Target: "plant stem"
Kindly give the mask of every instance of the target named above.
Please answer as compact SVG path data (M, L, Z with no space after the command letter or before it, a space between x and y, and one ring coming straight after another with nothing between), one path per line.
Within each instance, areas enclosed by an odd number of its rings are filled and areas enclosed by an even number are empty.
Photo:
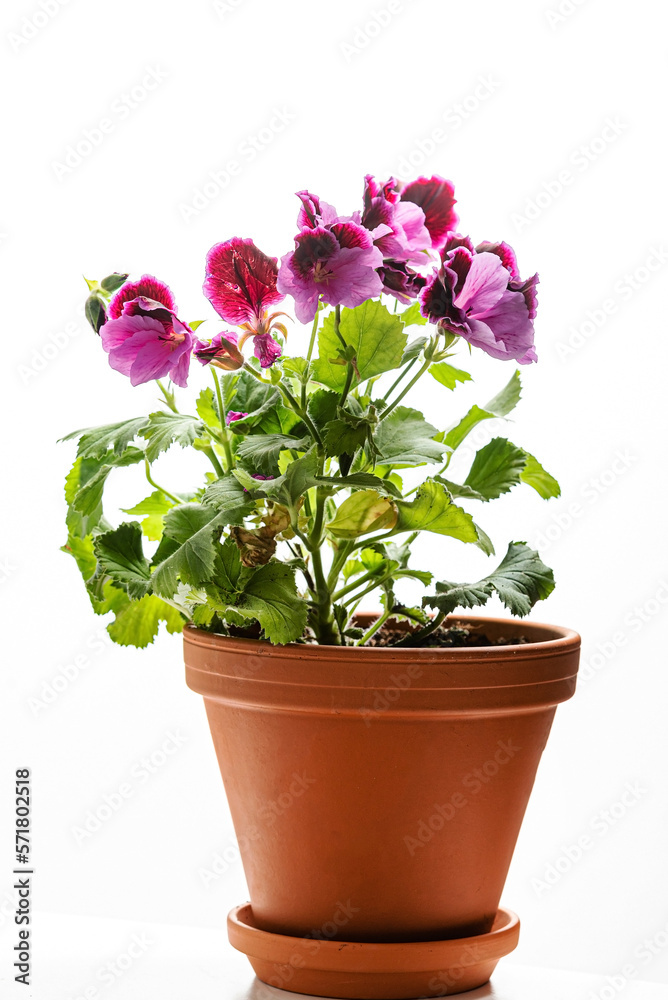
M382 399L386 400L405 376L408 373L418 360L418 356L415 356L405 367L392 385L384 395Z
M354 596L353 598L343 602L345 605L356 602L359 603L367 594L380 587L386 582L392 578L392 574L388 574L382 577L374 579L370 585L360 593Z
M363 636L356 642L356 646L362 646L381 628L391 615L391 610L385 610Z
M418 372L399 394L396 398L386 409L382 411L379 417L379 421L385 419L399 403L419 379L428 369L432 365L432 360L426 360Z
M359 587L375 578L375 574L371 572L367 572L367 573L359 577L353 582L341 588L332 595L332 600L335 602L339 600L346 595Z
M307 362L307 367L306 371L308 372L314 347L319 320L319 313L317 310L313 322L306 360ZM303 380L301 390L301 407L305 412L307 405L307 394L306 390L307 382Z
M426 638L439 628L446 616L446 612L438 612L430 624L417 632L409 633L406 637L394 645L396 646L414 646L418 645Z
M163 394L164 400L167 405L172 412L177 413L179 412L175 404L175 398L174 393L166 389L160 379L155 379L156 383Z
M229 438L229 431L227 426L224 399L221 389L220 382L215 367L210 366L215 386L221 430L222 443L227 465L227 472L235 467L235 460L232 451Z
M344 405L351 386L354 373L354 370L352 362L348 362L347 368L346 379L339 404L340 406Z
M212 447L207 447L202 449L203 453L209 458L216 473L220 479L225 473Z
M316 586L317 632L319 642L324 645L340 645L342 640L334 620L331 593L323 568L321 548L323 541L324 510L327 493L326 489L318 488L316 492L316 507L313 528L311 533L309 550L311 554L314 581Z
M145 458L145 472L147 480L154 489L160 492L170 499L176 504L181 504L182 502L179 498L162 487L155 482L151 475L150 464L147 458Z

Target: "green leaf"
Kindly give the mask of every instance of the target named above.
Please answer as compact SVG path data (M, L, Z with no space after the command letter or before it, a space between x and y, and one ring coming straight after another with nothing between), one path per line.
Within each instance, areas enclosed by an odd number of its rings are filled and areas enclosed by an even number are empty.
M428 321L421 313L420 308L420 303L415 301L399 315L406 326L413 325L426 325Z
M258 620L267 639L274 644L283 644L291 642L301 637L306 626L308 607L306 602L297 592L294 571L284 564L273 562L257 568L244 582L242 596L235 606Z
M446 488L453 498L458 499L473 499L481 501L485 499L483 495L472 489L470 486L458 484L439 475L435 475L434 480L442 484Z
M218 412L217 401L211 388L206 386L199 394L196 403L196 412L202 422L212 427L218 429L220 424Z
M325 448L325 454L329 457L347 454L352 456L358 448L362 447L367 439L369 431L369 425L361 424L355 427L340 419L335 419L326 425L323 441Z
M392 501L386 497L382 497L377 491L368 489L354 493L344 501L338 509L334 518L327 526L328 531L336 537L347 539L354 539L361 535L384 528L393 528L397 520L397 515L395 507Z
M175 504L160 490L156 490L133 507L128 509L122 509L124 513L135 516L143 516L144 519L140 522L144 534L148 539L156 541L160 539L163 531L164 516Z
M447 614L458 608L468 608L484 605L495 591L505 606L511 613L520 617L526 616L536 602L549 596L555 586L552 570L545 566L537 553L522 542L512 542L509 546L505 557L495 571L476 583L466 584L443 582L436 584L437 595L424 598L423 605L437 608Z
M375 437L375 444L379 452L378 463L395 466L413 466L441 461L445 446L432 439L438 430L425 420L423 415L419 411L399 405L384 419L380 421Z
M296 377L300 381L304 381L304 377L308 370L309 364L305 358L299 357L289 357L281 360L283 371L288 375Z
M495 417L505 417L512 410L519 400L521 393L520 372L516 370L504 389L491 400L482 409L475 404L462 420L443 435L444 443L454 451L459 446L474 427L482 421Z
M490 556L495 554L495 548L490 538L480 525L474 522L474 524L478 537L476 544L477 547L487 555Z
M231 427L234 432L240 434L247 434L256 426L263 425L265 431L281 433L283 429L273 411L279 406L281 399L279 391L273 386L260 383L251 375L247 372L241 372L236 381L230 401L226 403L227 407L238 412L247 413L246 417L233 422ZM266 421L270 415L272 419L267 426Z
M73 506L74 501L80 489L96 475L100 468L102 462L98 459L85 459L77 456L65 480L65 497L68 507L66 518L66 523L70 534L82 538L90 535L91 531L100 524L103 516L102 506L100 502L89 515L84 515L78 512Z
M211 580L218 547L218 539L223 526L229 522L226 514L217 512L210 505L192 503L173 508L165 518L163 541L174 543L170 546L165 545L166 558L159 562L151 578L152 591L166 597L172 597L178 589L178 579L187 584L198 585Z
M408 343L401 359L401 367L418 357L428 342L428 338L424 336L421 336Z
M268 496L290 507L294 506L297 502L308 490L317 484L316 475L318 468L318 460L314 450L310 450L302 457L291 462L284 474L272 480L263 481L254 479L242 469L235 469L233 474L238 480L249 492Z
M84 538L80 538L70 534L65 545L61 546L61 551L72 555L75 560L84 582L87 582L95 573L97 566L97 559L94 552L93 545L93 540L91 535Z
M147 441L146 456L151 463L157 458L160 453L166 451L174 442L184 448L191 446L197 437L201 435L204 429L201 420L189 415L168 413L157 411L149 415L148 424L142 429L141 434Z
M238 480L231 472L208 485L202 497L203 503L210 505L219 513L225 513L229 518L228 524L241 524L244 517L253 510L254 504ZM251 480L254 486L256 481Z
M119 527L96 536L94 543L94 551L99 564L114 581L122 585L131 599L138 599L148 592L150 584L150 565L143 552L140 525L136 522L124 522Z
M336 418L338 406L340 399L340 393L324 389L319 389L311 395L308 401L307 412L313 422L318 429L323 429L325 425Z
M339 331L345 343L354 349L357 370L353 380L354 385L399 366L407 340L402 320L377 300L368 300L353 309L342 309ZM346 380L347 366L331 363L338 358L338 352L342 345L335 331L335 313L330 313L323 323L318 336L319 358L313 364L313 379L333 389L342 389Z
M79 489L73 499L72 505L75 510L84 515L91 516L100 507L107 478L112 469L120 467L132 465L144 460L144 452L140 449L128 446L121 455L116 455L112 452L108 452L104 459L96 460L102 462L94 473Z
M357 489L373 489L385 496L395 497L400 499L402 495L396 485L388 480L369 473L356 473L350 475L338 477L317 477L316 482L321 485L328 486L334 491L344 488Z
M105 455L111 448L115 455L121 455L132 441L147 424L149 419L145 416L125 421L83 429L73 432L60 440L65 441L80 438L77 453L81 458L99 458Z
M395 531L426 530L454 537L464 542L475 543L478 539L476 530L470 515L453 503L448 491L439 483L428 478L419 488L413 501L397 501L396 504L399 514Z
M164 621L168 632L175 633L182 631L185 622L180 612L156 596L149 594L136 601L130 601L116 612L115 621L107 625L107 630L113 641L122 646L132 645L141 649L153 642L158 632L160 621Z
M512 487L518 484L526 463L526 456L523 450L504 438L497 437L493 439L477 452L464 484L481 495L484 500L488 501L510 491Z
M549 474L531 454L525 452L526 464L522 472L520 477L522 481L537 491L542 498L547 499L560 496L561 492L559 484L556 479Z
M297 438L281 434L259 434L246 437L238 447L238 456L255 471L262 474L273 475L278 472L278 458L281 451L286 450L304 450L310 445L311 439L307 437Z
M431 365L428 371L439 383L451 390L455 389L457 382L463 383L467 381L471 380L471 375L467 372L450 365L446 362L442 362Z

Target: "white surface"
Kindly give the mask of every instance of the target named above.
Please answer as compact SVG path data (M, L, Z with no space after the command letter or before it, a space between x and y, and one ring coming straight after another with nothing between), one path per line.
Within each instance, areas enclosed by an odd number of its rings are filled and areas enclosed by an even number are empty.
M228 944L225 930L161 925L135 925L113 920L75 918L63 915L45 914L37 918L35 929L35 975L31 988L12 983L3 964L0 980L4 1000L187 1000L298 1000L298 994L269 987L256 979L245 957ZM632 979L623 982L619 973L610 977L515 965L512 956L501 960L489 984L464 995L471 1000L611 1000L623 991L624 1000L668 1000L668 987ZM136 960L124 959L133 940ZM1 934L0 944L6 954L6 934Z
M366 171L385 179L441 127L444 137L414 172L440 173L454 180L463 227L477 240L504 238L517 249L523 276L539 270L538 364L523 371L525 394L510 426L489 420L475 444L507 432L560 479L564 496L547 504L526 487L485 507L477 516L502 552L511 537L534 543L555 570L558 588L534 617L578 628L584 637L582 682L575 699L558 710L503 896L524 922L517 963L596 972L640 961L649 940L655 949L641 971L645 979L668 983L668 852L666 609L666 442L668 438L666 302L666 7L655 0L470 0L401 0L399 14L347 60L346 49L388 0L309 2L294 0L114 0L4 0L0 11L2 176L0 255L2 302L3 517L0 522L0 602L6 622L0 683L0 923L7 920L11 868L11 771L26 764L34 768L35 907L55 912L212 927L247 894L200 699L185 688L179 641L165 636L144 653L105 644L104 623L94 618L73 562L57 550L64 540L62 482L75 448L54 441L74 428L122 419L156 405L152 386L135 389L111 369L81 315L84 281L116 269L155 273L171 284L185 320L213 315L201 292L205 251L230 235L251 236L272 255L287 252L294 232L298 190L306 186L344 213L358 204ZM471 361L475 381L450 394L433 381L420 384L415 402L438 427L497 393L512 369L476 352ZM180 210L246 140L271 122L275 106L295 116L188 225ZM417 548L413 565L458 580L489 570L483 554L448 539L429 536ZM204 461L175 449L159 461L157 480L178 491L200 476ZM106 115L114 130L59 181L53 166ZM150 492L136 469L112 474L111 497L126 508ZM90 838L77 839L77 828L125 783L132 793ZM180 732L187 740L149 774L140 761L159 752L169 732ZM153 67L167 75L130 108L125 99ZM540 195L544 208L526 225L516 219ZM304 353L304 331L290 333L290 349ZM560 192L557 177L566 168L574 179Z

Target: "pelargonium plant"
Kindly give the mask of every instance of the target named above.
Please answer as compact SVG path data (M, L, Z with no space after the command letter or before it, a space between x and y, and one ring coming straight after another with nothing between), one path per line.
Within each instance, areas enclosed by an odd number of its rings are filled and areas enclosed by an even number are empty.
M405 399L424 375L438 382L446 404L453 390L472 376L449 361L462 342L504 362L533 363L537 275L522 280L513 250L506 242L475 242L459 233L452 183L436 176L404 184L365 177L362 207L345 216L310 192L301 191L294 247L279 260L260 250L250 238L232 237L210 248L203 289L216 317L189 323L181 319L171 287L155 276L116 274L90 284L86 312L113 369L136 385L155 380L162 406L150 414L72 433L79 451L66 481L68 539L64 549L75 557L96 613L116 615L107 630L117 643L145 646L155 638L161 620L172 633L191 623L210 632L264 638L273 643L366 644L390 617L411 623L399 644L424 644L451 612L485 604L495 593L513 615L522 616L554 589L553 574L524 542L512 542L495 569L473 584L433 579L431 573L410 567L411 544L421 531L449 537L494 556L493 543L475 518L475 509L525 482L545 498L559 495L558 485L533 456L500 435L478 450L462 483L448 477L450 461L477 423L509 414L521 397L518 369L494 399L438 429ZM102 513L103 490L113 469L143 464L151 492L123 512L131 517L113 528ZM187 484L183 493L155 481L154 462L174 444L195 449L208 465L200 484ZM356 625L355 610L375 590L383 608L366 632ZM419 607L407 607L394 592L403 579L419 580L426 592ZM208 382L184 411L181 397L189 382ZM428 473L410 488L404 481L414 468Z

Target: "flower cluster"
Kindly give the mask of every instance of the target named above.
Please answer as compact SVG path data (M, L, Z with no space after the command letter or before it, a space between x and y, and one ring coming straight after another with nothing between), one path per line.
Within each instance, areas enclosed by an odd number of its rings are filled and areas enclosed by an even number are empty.
M150 275L122 284L107 304L104 299L104 283L90 297L92 322L114 369L128 376L135 385L168 375L176 385L185 386L191 357L230 373L245 366L244 345L252 339L254 356L266 370L280 358L283 350L275 335L286 338L285 313L274 308L291 296L296 317L302 323L311 323L321 304L353 308L384 293L405 304L418 299L421 313L441 334L460 337L494 357L526 364L536 360L533 323L535 315L537 275L522 281L513 249L504 242L484 242L474 245L470 238L459 234L453 184L439 176L423 177L404 185L392 178L381 184L371 175L365 176L361 208L347 217L306 189L297 193L300 203L293 249L278 259L259 251L251 239L234 237L212 247L207 256L204 293L220 318L235 329L223 328L208 340L198 340L190 326L177 317L174 298L168 286Z

